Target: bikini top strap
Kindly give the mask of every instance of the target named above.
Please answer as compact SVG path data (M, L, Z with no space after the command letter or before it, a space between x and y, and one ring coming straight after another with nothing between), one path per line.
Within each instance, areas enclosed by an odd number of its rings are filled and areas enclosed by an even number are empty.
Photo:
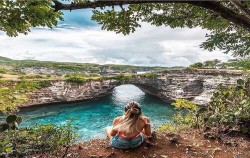
M119 137L126 138L135 138L140 134L131 135L133 136L129 136L123 137L125 136L121 133L123 132L119 132L117 133Z

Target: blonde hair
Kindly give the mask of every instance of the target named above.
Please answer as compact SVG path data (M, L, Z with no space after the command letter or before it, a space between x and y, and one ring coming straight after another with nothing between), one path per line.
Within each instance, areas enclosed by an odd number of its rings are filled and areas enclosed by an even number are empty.
M114 126L113 128L114 130L122 133L128 135L130 135L137 132L141 132L137 127L138 120L142 114L140 104L136 102L129 102L125 107L125 111L124 116L121 122Z

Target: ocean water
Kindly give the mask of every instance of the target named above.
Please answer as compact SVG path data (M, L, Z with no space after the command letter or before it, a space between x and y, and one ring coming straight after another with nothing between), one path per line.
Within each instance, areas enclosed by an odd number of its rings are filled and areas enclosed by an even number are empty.
M64 104L49 105L34 107L26 108L21 110L18 115L24 118L24 120L20 127L32 127L35 123L42 124L55 123L60 125L66 123L66 121L72 118L73 119L73 125L78 127L77 133L78 133L80 137L79 140L82 141L97 138L105 138L105 134L104 130L106 126L110 126L114 118L123 114L124 107L128 102L132 101L136 101L141 104L143 114L149 117L154 128L158 127L162 124L172 121L172 117L174 113L174 109L172 106L161 101L158 98L144 94L141 90L133 85L121 85L123 86L116 87L111 94L105 97L90 101L85 102Z

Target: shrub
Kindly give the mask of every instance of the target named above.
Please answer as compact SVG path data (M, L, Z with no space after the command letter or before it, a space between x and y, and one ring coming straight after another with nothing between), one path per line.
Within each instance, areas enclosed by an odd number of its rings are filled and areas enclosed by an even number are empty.
M168 69L166 69L159 72L163 73L168 73L172 72Z
M43 80L39 80L41 81L32 81L35 82L37 85L37 89L45 88L50 86L51 84L51 82L49 81Z
M3 132L7 130L13 130L18 129L19 124L22 122L22 118L20 117L15 116L17 115L10 115L6 118L6 122L5 122L1 124L0 125L0 132Z
M27 75L23 72L17 71L10 71L9 74L14 75Z
M196 105L191 101L184 99L177 99L174 103L170 104L176 107L175 108L177 111L175 115L174 114L174 119L173 119L175 124L180 125L187 125L191 127L199 127L201 126L203 122L201 118L202 116L201 114L203 113L205 109L203 107L199 107Z
M211 102L208 107L208 111L206 112L204 116L204 120L207 125L214 126L220 128L224 130L238 130L244 133L248 133L250 136L250 82L250 78L249 78L245 80L239 79L236 86L224 86L220 85L215 93L214 93L212 99L211 97Z
M114 77L110 76L101 76L100 79L107 80L114 79Z
M200 69L198 68L203 68L204 65L202 64L204 63L198 62L196 63L195 63L189 66L190 67Z
M50 81L42 80L38 81L20 81L14 85L0 87L0 111L1 111L8 114L12 114L18 111L18 109L16 105L20 104L26 101L27 99L27 95L26 97L27 92L35 91L35 90L46 87L50 86Z
M181 125L181 126L174 123L167 123L165 124L160 126L158 129L160 132L166 132L166 131L171 134L178 134L178 132L184 129L187 129L188 127L184 125Z
M51 152L51 154L55 153L56 152L63 147L68 147L73 143L74 143L77 137L77 136L74 131L76 128L72 127L71 121L68 121L66 125L64 125L60 126L52 124L44 125L35 125L34 128L27 128L14 130L10 130L0 133L0 157L22 157L30 155L36 153L47 152Z
M100 75L96 73L92 73L90 74L67 74L64 76L65 78L74 77L79 77L83 78L94 77L100 77Z
M149 78L156 78L157 77L157 73L153 72L150 72L146 73L141 75L141 76Z
M71 76L66 79L67 82L75 83L80 84L82 84L86 82L87 80L83 77L75 75L76 76Z
M100 75L96 73L91 73L93 74L89 74L88 77L100 77Z
M51 85L50 81L42 80L38 81L21 81L16 84L15 89L21 91L27 92L37 90L35 89L39 89L47 87Z
M188 68L184 69L184 71L190 72L195 73L193 72L198 72L198 69L194 67L186 67Z
M43 76L39 75L35 74L37 75L26 75L18 77L18 79L40 79L45 78Z
M245 80L239 79L236 86L227 86L219 85L214 93L210 103L207 107L199 107L194 104L190 101L183 99L177 99L175 103L171 103L176 107L177 111L174 117L174 125L185 125L191 127L207 127L214 128L214 132L218 132L214 134L222 133L239 132L250 136L250 78Z
M117 75L112 77L114 79L123 84L130 80L132 77L133 76L127 76L122 73L121 73Z
M5 69L3 69L5 68L0 68L0 74L5 74L9 71Z
M47 74L46 77L49 78L51 77L51 74Z
M26 101L26 98L22 93L16 92L16 89L12 87L8 88L6 87L2 87L4 88L0 88L0 111L4 113L10 114L14 113L18 111L18 108L14 105L16 105L25 101Z
M70 74L67 74L63 77L67 78L70 77Z
M5 74L18 75L23 75L26 74L19 71L13 70L9 70L4 68L0 68L0 74Z

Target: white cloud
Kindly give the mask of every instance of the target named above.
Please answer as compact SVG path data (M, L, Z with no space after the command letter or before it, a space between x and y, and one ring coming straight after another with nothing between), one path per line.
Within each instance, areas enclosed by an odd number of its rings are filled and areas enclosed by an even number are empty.
M191 29L173 29L166 27L158 27L143 23L141 28L140 28L133 34L127 36L101 30L99 26L94 26L86 28L80 27L60 28L56 28L52 30L46 29L33 29L27 36L23 35L13 38L8 37L0 34L0 56L10 57L16 59L31 59L42 60L59 61L76 62L108 64L106 63L120 64L147 65L153 66L155 65L166 66L186 66L192 63L216 58L224 61L232 57L218 51L210 52L204 51L198 47L200 43L205 40L204 36L208 31L199 28Z

